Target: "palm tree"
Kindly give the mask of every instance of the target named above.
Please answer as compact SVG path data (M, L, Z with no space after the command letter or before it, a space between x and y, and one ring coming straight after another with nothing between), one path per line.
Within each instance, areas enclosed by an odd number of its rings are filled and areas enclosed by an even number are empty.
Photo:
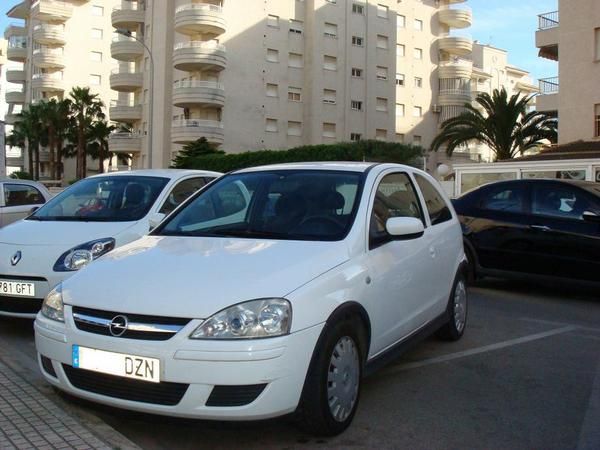
M557 139L557 119L546 114L535 111L527 113L527 107L534 96L522 96L515 94L509 98L506 90L502 88L493 92L492 96L486 93L479 94L475 100L483 109L483 113L470 104L465 104L466 111L457 117L449 119L442 124L441 131L432 143L432 150L436 151L445 144L447 153L450 157L455 149L472 141L476 141L486 144L494 153L497 160L510 159L523 154L526 150L537 147L547 141L554 143Z
M6 145L13 147L19 147L22 151L24 156L27 140L22 121L17 121L14 125L12 130L10 134L6 136ZM33 154L28 150L28 163L29 171L33 171Z
M13 128L12 140L25 148L25 142L28 150L28 157L29 169L32 174L34 180L39 180L40 168L40 145L44 137L44 131L40 119L40 114L41 110L39 104L31 104L28 108L17 115L18 119Z
M70 100L60 100L52 99L48 101L39 102L39 111L40 121L47 133L51 177L56 180L60 179L62 175L62 144L64 137L65 130L68 126L69 122L69 116Z
M98 169L99 174L104 172L104 162L106 158L110 157L108 143L108 139L110 135L117 127L113 125L109 125L107 121L103 120L98 120L91 125L90 130L88 147L87 148L88 152L92 157L94 159L98 159L99 162Z
M89 88L74 87L69 94L71 99L70 110L71 117L74 119L76 127L76 135L77 179L85 178L87 170L86 165L86 137L92 124L96 120L103 120L105 116L101 109L105 106L99 98L98 94L91 94Z

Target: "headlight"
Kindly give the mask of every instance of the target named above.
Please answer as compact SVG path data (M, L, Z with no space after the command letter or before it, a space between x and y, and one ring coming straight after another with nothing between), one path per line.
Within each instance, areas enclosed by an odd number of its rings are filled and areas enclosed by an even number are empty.
M42 305L41 312L44 316L50 319L62 322L64 322L64 308L62 294L62 284L58 284L54 289L47 294Z
M288 300L276 298L270 298L250 301L238 304L225 309L215 314L206 320L190 335L190 339L245 339L273 337L288 334L290 330L292 311Z
M107 253L115 247L115 239L111 238L104 238L85 243L71 249L60 256L54 265L53 270L58 272L75 271L79 270L87 265L94 260Z

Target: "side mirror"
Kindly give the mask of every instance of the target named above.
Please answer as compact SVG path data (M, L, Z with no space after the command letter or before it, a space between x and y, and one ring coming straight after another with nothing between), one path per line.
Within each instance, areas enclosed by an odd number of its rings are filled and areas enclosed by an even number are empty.
M153 213L149 218L149 230L151 230L155 228L160 224L165 217L166 215L162 213Z
M582 215L583 220L589 222L596 223L600 223L600 216L593 212L589 211L585 211Z
M424 234L425 229L421 220L410 217L394 217L388 219L386 223L386 231L392 236L397 238L412 239L420 237Z

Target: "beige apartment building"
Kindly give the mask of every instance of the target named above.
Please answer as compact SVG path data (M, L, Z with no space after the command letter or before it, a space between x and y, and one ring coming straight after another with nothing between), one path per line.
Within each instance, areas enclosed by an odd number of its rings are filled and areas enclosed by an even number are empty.
M588 141L600 139L600 3L596 0L559 0L559 10L539 15L539 28L536 34L536 43L541 57L559 62L559 72L558 77L540 80L541 95L537 99L538 110L557 113L559 121L559 144L582 140Z
M121 3L116 0L88 1L80 0L65 1L45 0L26 0L9 9L7 16L14 20L5 30L5 37L8 41L7 56L10 65L6 73L6 78L10 85L7 90L5 99L8 104L8 112L5 118L7 124L12 125L17 119L16 115L27 104L49 98L66 98L74 86L89 87L107 104L117 96L110 88L109 79L113 65L110 42L113 33L111 14L113 7ZM22 154L16 158L14 154L6 160L8 166L24 168L27 163ZM75 174L74 159L66 159L64 179L73 179ZM48 177L48 152L41 151L41 176Z

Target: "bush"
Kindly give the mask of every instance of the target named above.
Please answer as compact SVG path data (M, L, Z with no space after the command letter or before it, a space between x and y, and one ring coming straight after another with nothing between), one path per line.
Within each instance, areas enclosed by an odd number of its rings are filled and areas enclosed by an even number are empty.
M217 171L224 172L255 166L282 163L320 161L356 161L389 162L406 164L416 166L420 164L420 158L423 154L423 149L417 146L371 140L364 141L339 143L328 145L301 146L287 150L268 150L252 151L235 154L208 154L187 158L185 168Z
M13 179L20 179L29 180L33 180L33 178L31 174L25 171L16 171L12 173L11 173L9 177Z

